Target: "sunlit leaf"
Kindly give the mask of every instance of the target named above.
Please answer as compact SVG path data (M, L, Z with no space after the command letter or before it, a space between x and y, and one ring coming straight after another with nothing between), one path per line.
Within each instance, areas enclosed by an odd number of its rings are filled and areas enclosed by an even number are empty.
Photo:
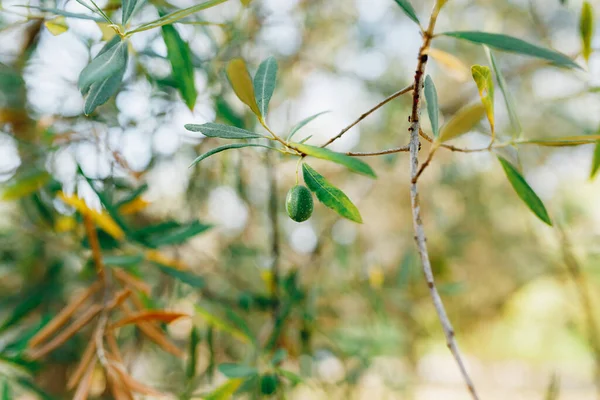
M241 143L237 144L230 144L215 148L202 155L198 157L191 163L189 167L193 166L205 159L213 155L226 150L247 147L261 147L271 149L275 149L275 148L268 146L256 143Z
M189 46L180 36L176 29L171 25L162 26L162 35L167 48L167 56L170 62L172 69L172 76L181 95L189 109L193 110L196 102L197 94L194 78L194 68L192 60L192 55Z
M345 166L352 171L374 178L376 178L376 174L368 164L356 158L340 153L339 153L323 148L304 144L294 143L293 146L300 151L310 156L334 162Z
M427 104L428 115L431 123L433 135L437 138L439 135L439 113L438 98L436 89L432 78L428 75L425 80L424 88L424 92Z
M453 55L444 51L435 48L431 48L427 50L427 54L440 65L444 67L443 69L450 75L456 79L463 82L469 78L470 73L469 69L460 59Z
M139 0L122 0L122 21L124 25L127 24L127 23L133 14L137 5L138 1Z
M548 225L552 226L552 222L542 201L528 184L516 168L508 161L501 157L498 158L505 172L507 177L517 194L536 216Z
M252 338L247 335L247 334L236 327L232 325L218 317L210 313L210 312L199 305L195 306L196 313L210 325L216 329L227 333L231 335L239 340L243 342L251 342Z
M203 396L203 400L227 400L232 398L234 393L237 391L244 381L244 379L240 378L234 378L236 379L231 379L210 393Z
M117 35L114 40L111 40L99 54L92 60L90 64L83 69L79 77L78 86L82 93L87 93L92 84L102 81L122 71L126 68L127 60L127 46L126 42L121 40Z
M494 86L492 74L490 68L486 66L474 65L471 69L473 78L477 86L482 103L485 108L487 117L490 124L492 135L493 138L495 134L494 102Z
M565 55L556 51L540 47L511 36L500 34L477 31L460 31L456 32L451 32L443 33L443 35L449 36L479 44L483 44L501 51L510 52L543 59L559 66L570 68L581 68L572 59Z
M520 140L515 143L522 144L532 144L541 146L552 147L565 147L583 145L595 143L600 139L600 134L593 135L585 135L566 137L560 137L544 139L530 139Z
M227 66L227 75L233 89L239 99L250 108L257 117L261 118L262 116L255 97L254 86L250 75L247 69L245 61L239 58L230 61Z
M66 23L65 17L61 16L59 17L45 21L44 24L45 26L52 35L57 36L63 33L64 33L68 30L68 26Z
M395 1L409 18L415 22L415 23L420 24L419 20L413 7L409 0L395 0Z
M362 218L358 209L346 195L341 190L334 186L315 170L307 164L302 165L304 180L308 188L313 192L314 192L319 201L336 212L343 217L355 222L362 223Z
M289 134L288 133L287 141L291 140L294 135L302 128L313 120L322 115L329 112L330 111L324 111L319 113L318 113L308 117L302 120L292 127Z
M600 168L600 140L596 142L596 143L593 156L592 165L590 176L590 179L596 178L595 177L597 173Z
M486 112L485 107L480 103L476 103L466 106L453 115L451 119L442 127L440 132L439 141L444 142L453 139L470 131L477 125L484 116Z
M124 238L125 234L119 225L104 211L100 212L88 207L84 200L76 196L66 196L64 193L60 192L56 196L66 204L74 208L83 215L87 215L94 221L96 225L102 229L114 238L120 240Z
M276 86L276 80L278 67L277 62L274 57L269 57L260 64L253 81L255 97L258 108L262 117L266 118L268 111L268 106Z
M37 191L46 185L50 181L51 177L46 171L35 171L18 178L3 187L1 199L7 201L13 201L27 196Z
M508 85L501 71L497 65L496 59L492 51L486 46L485 48L496 77L499 86L504 98L510 121L513 128L513 136L518 136L522 132L522 128L519 120L514 101L508 88Z
M227 139L249 139L262 138L263 136L247 130L228 125L213 123L207 123L203 124L186 124L185 127L188 131L199 132L208 137L215 137Z
M126 36L129 36L135 33L171 24L177 22L183 18L202 10L224 3L229 0L209 0L202 3L183 9L173 12L158 19L144 24L130 31L126 32Z
M131 324L136 324L140 322L159 322L168 324L178 319L186 317L190 318L190 315L184 313L161 310L144 310L131 314L119 320L110 326L111 329L116 329L123 326Z
M589 62L589 58L592 52L592 42L594 27L594 21L593 8L589 1L584 1L582 6L580 19L579 24L580 35L582 43L582 54L585 60Z
M218 369L219 371L229 378L245 378L257 374L258 370L254 367L249 366L240 364L229 363L219 364Z

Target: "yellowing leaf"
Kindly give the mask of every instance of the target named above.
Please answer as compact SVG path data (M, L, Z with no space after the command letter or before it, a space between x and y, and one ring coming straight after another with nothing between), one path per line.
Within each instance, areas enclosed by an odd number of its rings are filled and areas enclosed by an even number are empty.
M150 203L140 197L136 197L135 199L127 203L126 203L119 207L119 213L125 215L134 214L146 208Z
M240 0L243 6L247 7L248 6L249 6L252 0Z
M115 329L129 324L136 324L140 322L160 322L168 324L180 318L186 317L190 318L190 315L183 313L160 310L143 310L127 316L121 319L110 326L111 329Z
M227 75L233 89L239 99L248 106L257 117L262 118L255 97L253 82L251 77L248 71L244 60L238 58L230 61L227 67Z
M89 208L84 200L76 196L67 196L62 192L58 192L57 197L63 201L66 204L74 208L82 214L90 217L96 225L105 231L114 238L118 240L123 239L125 235L123 231L115 221L104 211L100 212Z
M580 34L582 42L582 55L587 62L592 52L592 48L591 44L593 35L594 26L594 22L593 9L591 5L588 1L585 1L582 6L579 26L580 30Z
M145 252L145 256L146 260L171 267L180 270L188 270L188 267L181 261L164 256L163 254L156 250L149 250Z
M370 286L377 289L381 288L383 285L385 280L385 276L383 271L381 267L379 265L375 265L369 269L368 277L369 279Z
M107 23L103 22L97 22L98 27L99 27L102 34L102 40L107 42L111 40L117 32Z
M71 231L75 228L77 224L74 218L70 216L62 216L56 219L54 228L57 233L63 233Z
M468 79L469 75L469 68L459 59L453 55L444 51L434 48L430 48L427 53L430 56L441 66L445 69L448 74L454 78L459 81L464 82Z
M471 131L479 122L486 112L485 107L480 103L473 103L475 104L467 105L460 110L441 128L439 140L441 143L452 139Z
M233 397L234 394L239 388L246 379L241 378L229 379L225 384L224 384L216 389L212 392L208 394L203 397L204 400L227 400Z
M9 201L17 200L21 198L29 195L35 192L44 186L50 179L50 175L44 171L40 171L24 177L6 186L2 193L2 200Z
M484 105L487 117L491 127L492 139L495 135L494 108L494 86L492 72L488 66L474 65L471 69L473 78L477 86L482 103Z
M269 293L272 294L274 291L274 282L273 275L272 271L268 270L262 270L260 274L261 278L265 284Z
M48 30L52 35L56 36L60 35L64 33L68 30L68 26L67 26L65 17L61 16L58 17L44 22L44 24Z
M596 134L594 135L585 135L565 137L550 138L538 139L532 139L522 140L515 143L522 144L531 144L550 147L562 147L575 146L596 143L600 138L600 134Z

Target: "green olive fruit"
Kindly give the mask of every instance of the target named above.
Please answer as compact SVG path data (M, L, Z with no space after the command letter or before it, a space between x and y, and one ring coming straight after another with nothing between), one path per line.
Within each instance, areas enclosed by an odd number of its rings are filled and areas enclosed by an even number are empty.
M277 390L279 382L278 376L274 374L264 374L261 378L260 383L261 393L266 395L270 395L274 394Z
M311 217L313 210L313 200L311 192L304 186L298 185L291 188L288 192L286 199L286 209L288 214L291 219L297 222L303 222Z

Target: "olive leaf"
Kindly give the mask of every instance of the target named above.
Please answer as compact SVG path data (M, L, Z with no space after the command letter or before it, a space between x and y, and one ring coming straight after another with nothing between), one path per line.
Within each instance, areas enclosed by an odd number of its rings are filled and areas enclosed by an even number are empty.
M495 135L494 102L494 85L491 71L488 66L474 65L471 69L473 78L477 86L481 101L485 109L488 120L490 124L491 132L493 138Z
M358 209L347 196L346 194L326 180L326 179L306 163L302 165L304 180L307 186L316 196L318 200L326 206L337 212L341 216L357 223L362 223L362 218Z
M227 139L249 139L262 138L263 136L247 130L228 125L215 123L206 123L204 124L187 124L183 127L189 131L194 132L199 132L208 137L215 137Z
M91 85L104 80L112 76L125 69L127 62L127 47L126 42L121 40L119 36L115 36L115 38L106 44L96 57L92 60L90 64L83 69L79 76L78 85L81 93L87 93Z
M480 103L473 103L475 104L468 105L459 110L441 129L439 139L440 142L444 142L453 139L470 131L476 126L486 113L485 107Z
M274 57L270 57L261 63L254 78L253 83L255 98L260 114L264 118L267 116L268 106L276 86L276 80L278 67L277 62Z
M582 43L582 54L587 63L589 62L589 58L592 52L592 42L594 27L594 21L593 10L592 6L589 1L585 1L582 6L580 19L579 24L580 35Z
M308 117L302 120L292 127L287 137L287 141L291 140L294 135L302 128L313 120L322 115L329 112L330 111L325 111L318 113Z
M229 378L243 378L258 374L258 370L254 367L249 366L240 364L228 363L223 363L218 366L218 370L224 375Z
M241 143L237 144L231 144L222 146L212 149L206 153L205 153L198 157L190 164L190 168L205 159L213 155L226 150L247 147L262 147L270 149L276 149L269 146L256 143Z
M522 132L522 128L516 111L516 107L513 99L508 89L508 85L502 73L497 64L496 59L492 51L486 46L485 47L486 53L489 59L497 81L498 81L498 85L502 93L508 113L511 124L513 128L513 137L517 136Z
M395 1L409 18L415 22L415 23L420 24L420 22L412 5L409 1L410 0L395 0Z
M172 67L172 76L181 95L189 109L193 110L196 101L197 95L194 78L194 67L192 61L192 55L189 46L180 36L174 26L166 25L161 28L163 38L167 48L167 57Z
M260 111L255 97L254 86L244 60L238 58L230 61L227 67L227 75L233 89L239 99L249 107L258 118L262 118L262 115Z
M600 140L596 142L596 143L593 156L592 165L590 176L590 179L593 179L596 175L598 171L600 168Z
M427 104L428 115L431 123L433 135L437 138L439 135L439 113L438 98L436 89L432 78L428 75L425 80L424 88L424 92Z
M139 0L122 0L122 23L125 24L127 23L133 14L137 5L138 1Z
M516 168L508 161L502 157L498 156L498 159L502 166L509 181L520 198L538 218L552 227L552 222L542 201L528 184Z
M368 164L356 158L340 153L335 152L328 149L299 143L294 143L292 147L310 156L334 162L345 166L352 171L374 178L376 178L376 174Z

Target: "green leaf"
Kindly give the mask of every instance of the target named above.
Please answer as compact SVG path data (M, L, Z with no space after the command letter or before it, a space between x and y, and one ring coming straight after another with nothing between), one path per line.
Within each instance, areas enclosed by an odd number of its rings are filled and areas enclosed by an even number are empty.
M531 139L521 140L514 143L521 144L532 144L541 146L552 147L565 147L583 145L595 143L600 139L600 134L593 135L585 135L566 137L562 137L543 139Z
M213 155L226 150L247 147L261 147L271 149L276 149L276 148L260 144L254 143L241 143L237 144L230 144L215 148L202 155L198 157L191 163L189 167L193 166L205 159Z
M445 142L462 135L472 130L484 116L486 111L484 106L480 103L473 103L475 104L468 105L459 110L441 129L439 139L440 142Z
M589 62L589 58L592 52L592 42L594 27L594 18L592 5L587 1L585 1L582 6L581 14L579 24L580 35L582 42L582 54L587 63Z
M245 61L242 59L238 58L232 60L228 63L226 72L231 85L235 93L240 100L249 107L258 118L263 118L257 103L254 90L254 85L247 69Z
M413 7L409 1L410 0L395 0L395 1L409 18L415 22L415 23L420 24L420 22Z
M494 138L495 134L494 102L494 85L491 71L488 66L474 65L471 69L472 75L478 89L482 104L485 108L487 117L490 124L491 131Z
M548 49L537 46L517 38L501 34L490 33L478 31L459 31L457 32L451 32L443 33L443 35L453 37L474 43L486 45L501 51L510 52L543 59L559 66L570 68L582 68L567 56L561 53Z
M124 26L129 20L133 14L135 10L138 1L136 0L122 0L122 22Z
M198 220L183 224L178 224L167 231L158 232L156 235L151 235L146 237L147 242L151 245L155 247L182 244L191 238L213 227L212 225L200 223Z
M2 395L1 399L4 400L12 400L12 394L11 389L6 378L5 377L2 381Z
M8 316L0 326L0 333L11 327L37 308L44 300L45 295L47 294L46 291L38 287L28 293L24 299L14 307Z
M190 337L188 357L186 371L186 376L188 380L192 380L196 374L196 369L197 365L198 353L197 349L201 339L197 327L193 326L190 333Z
M194 68L192 60L192 55L189 46L180 36L175 27L170 25L162 26L162 35L167 48L167 56L172 67L172 76L181 95L189 109L192 111L196 102L197 94L194 79Z
M278 67L277 62L274 57L269 57L261 63L254 78L253 83L255 97L260 113L263 118L266 118L268 111L268 106L276 86L276 80Z
M116 94L121 84L126 69L124 68L111 76L101 81L93 83L89 89L84 105L84 111L85 115L89 115L99 106L105 103L115 94ZM126 60L127 58L127 52L126 54Z
M205 282L202 277L189 272L177 269L167 266L161 264L153 261L153 265L154 264L164 273L194 288L199 289L205 287Z
M308 117L304 119L299 122L291 129L289 134L287 138L287 141L291 140L292 138L295 134L297 132L306 125L321 115L322 115L331 111L324 111Z
M263 136L247 130L228 125L213 123L206 123L201 125L195 124L186 124L185 127L188 131L199 132L208 137L215 137L227 139L251 139L262 138Z
M362 223L362 218L358 209L342 191L328 182L324 177L307 164L302 165L304 180L308 188L313 192L314 192L319 201L336 212L343 217L358 223Z
M231 379L224 384L219 387L212 392L208 394L203 396L203 400L227 400L232 398L234 393L237 391L244 381L244 379L238 378L234 379Z
M140 254L133 254L131 255L107 255L103 256L103 260L106 265L121 267L126 267L136 265L142 262L145 258Z
M45 171L34 170L25 174L22 176L17 176L17 179L4 186L1 198L5 201L10 201L22 198L36 192L47 184L52 177Z
M600 140L596 142L596 143L593 156L592 166L590 175L590 179L594 179L600 167Z
M91 86L95 83L100 82L122 71L124 71L127 65L127 45L125 41L117 40L118 41L111 40L105 47L106 51L101 51L91 62L90 64L83 69L79 77L78 84L81 93L87 93ZM114 36L118 39L120 37Z
M496 77L499 86L503 96L508 113L511 124L513 128L513 137L517 136L522 132L522 128L519 120L514 101L508 89L508 85L501 71L497 65L496 59L492 51L486 46L485 48Z
M209 312L209 311L199 305L196 305L195 308L196 313L204 319L210 325L216 329L228 333L239 340L247 343L253 341L252 337L248 336L246 333L234 326Z
M258 370L254 367L239 364L229 363L219 364L218 369L219 371L229 378L245 378L257 374Z
M439 134L439 114L438 97L436 89L432 78L428 75L425 80L424 88L424 92L427 104L428 115L430 120L434 137L438 138Z
M197 12L226 2L228 0L210 0L190 7L176 11L167 15L163 16L156 20L144 24L130 31L126 32L125 36L129 36L135 33L148 30L177 22L181 19Z
M368 164L356 158L340 153L335 152L328 149L304 144L294 143L292 147L310 156L334 162L345 166L352 171L374 178L376 178L376 174Z
M498 155L498 158L504 170L509 181L515 190L517 194L536 216L548 225L552 226L552 222L542 201L527 183L523 177L515 167L508 161Z

